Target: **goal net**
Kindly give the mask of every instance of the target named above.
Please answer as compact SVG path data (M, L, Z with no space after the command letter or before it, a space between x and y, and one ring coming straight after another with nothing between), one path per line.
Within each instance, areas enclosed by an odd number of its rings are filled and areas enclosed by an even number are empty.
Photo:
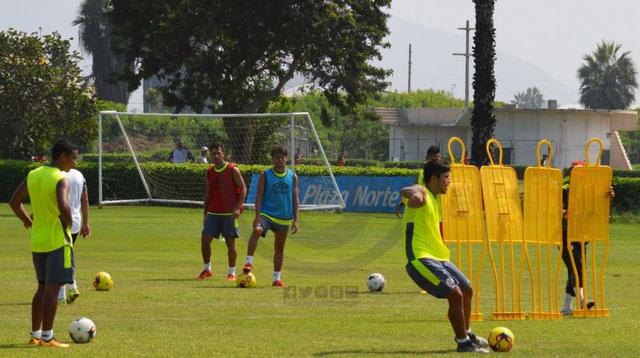
M212 159L204 149L214 143L222 143L228 161L238 164L246 184L248 193L244 208L250 208L254 206L259 174L271 166L270 150L274 145L281 145L288 150L288 167L297 173L299 178L299 197L301 210L331 210L344 208L344 202L312 120L308 113L217 114L196 114L132 113L104 111L99 114L99 136L98 153L94 156L99 168L99 205L149 203L182 204L203 205L206 171L211 166Z

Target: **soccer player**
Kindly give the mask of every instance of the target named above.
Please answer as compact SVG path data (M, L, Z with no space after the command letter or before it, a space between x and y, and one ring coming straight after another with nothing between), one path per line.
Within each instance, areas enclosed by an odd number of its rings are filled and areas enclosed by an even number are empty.
M562 188L563 190L563 208L562 237L563 241L562 246L562 258L567 270L567 280L565 290L565 298L561 313L564 315L569 316L573 314L573 305L576 295L575 289L576 285L576 279L574 273L568 248L567 216L568 212L569 188L570 177L568 177ZM584 299L582 265L583 259L581 249L581 244L577 242L572 242L571 247L571 251L575 262L578 275L578 283L581 306L591 309L595 306L595 302L590 301L585 304ZM587 163L577 160L572 162L569 172L569 176L574 167L584 165ZM611 186L606 194L612 200L615 196L615 192Z
M285 242L290 228L293 235L299 230L298 221L298 176L286 167L288 152L284 147L277 145L271 151L273 167L260 174L255 203L255 218L253 224L253 230L248 243L246 262L244 266L244 272L250 272L253 264L253 256L257 247L257 243L260 236L265 237L269 230L273 231L275 236L274 247L274 272L272 286L287 287L281 279L281 271L283 264Z
M16 216L22 221L25 228L31 229L31 244L32 258L38 283L37 289L32 301L32 330L29 344L50 347L67 348L68 344L62 343L54 338L53 328L57 307L57 295L61 285L72 282L73 251L70 230L72 222L71 211L69 204L69 182L64 173L73 168L77 159L77 148L63 139L55 143L52 149L52 164L41 166L29 172L26 179L21 182L13 194L9 203ZM28 213L22 204L28 196L30 198L32 215Z
M70 195L69 200L72 218L71 235L74 246L77 238L80 233L85 239L90 235L89 216L89 204L86 180L82 173L76 169L72 169L66 174L69 181L69 187ZM75 266L73 272L73 283L61 286L58 295L58 303L72 304L80 295L75 280ZM76 149L75 153L76 158L78 154Z
M201 252L204 265L204 270L198 275L197 280L204 280L212 277L211 256L211 243L214 237L219 238L221 234L227 247L228 259L228 281L235 281L237 252L235 246L235 239L239 237L238 221L242 210L247 191L246 186L239 169L236 165L225 160L223 144L215 143L209 146L213 164L206 173L206 179L204 201L204 213L203 228L201 236Z
M446 298L449 304L448 317L454 331L458 352L472 352L487 353L488 342L484 339L473 334L470 328L470 318L472 299L473 294L470 282L450 260L450 253L443 241L440 229L440 203L439 196L446 193L449 185L450 167L440 161L433 160L426 163L423 170L425 181L425 186L418 184L401 189L401 196L406 202L406 208L403 217L403 234L407 259L406 270L413 281L422 289L434 297L442 299Z

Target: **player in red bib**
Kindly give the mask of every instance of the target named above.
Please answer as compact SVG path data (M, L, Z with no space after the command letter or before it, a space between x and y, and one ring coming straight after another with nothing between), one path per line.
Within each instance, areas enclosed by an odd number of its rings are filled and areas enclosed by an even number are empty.
M235 281L235 270L237 254L235 246L235 239L239 237L239 228L238 221L247 192L246 186L239 169L235 164L226 161L224 155L224 148L220 143L215 143L210 146L210 153L213 164L207 171L204 201L204 216L201 240L201 250L204 266L203 271L198 275L197 280L205 280L213 275L211 265L211 243L214 238L219 238L221 234L225 241L228 251L228 281Z

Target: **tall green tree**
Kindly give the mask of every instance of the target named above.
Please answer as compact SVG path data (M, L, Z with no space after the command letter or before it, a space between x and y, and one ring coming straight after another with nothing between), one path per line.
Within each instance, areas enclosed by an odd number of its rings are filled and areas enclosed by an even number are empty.
M493 136L496 120L493 113L496 85L494 67L496 55L495 48L495 31L493 19L495 0L474 0L475 6L475 29L473 50L475 71L473 78L473 85L474 93L473 97L474 105L471 121L472 131L472 154L471 161L477 165L484 165L488 160L485 149L486 142Z
M613 42L607 42L603 40L592 54L586 54L583 58L584 62L578 71L578 77L580 81L580 103L588 108L597 109L627 109L634 100L635 96L635 90L638 86L636 79L637 72L629 51L621 52L621 45Z
M529 87L524 92L520 92L514 95L514 100L511 101L511 104L517 105L519 108L532 109L542 108L544 99L543 95L537 87Z
M130 94L128 83L118 80L114 74L123 72L123 68L130 67L132 62L127 63L122 55L114 53L111 42L118 41L113 38L112 27L106 15L110 10L109 0L85 0L81 5L78 15L73 24L79 26L79 39L83 50L92 55L92 75L98 99L127 104Z
M110 17L115 33L121 40L121 50L127 63L136 63L135 68L125 68L122 74L132 88L138 87L141 79L156 75L167 84L160 87L165 104L181 112L186 106L199 113L208 107L211 111L221 113L253 113L265 111L271 101L280 95L284 86L297 73L322 90L331 103L345 113L353 110L387 86L386 78L390 71L372 65L372 60L381 58L380 50L389 45L384 40L388 32L387 23L390 0L344 0L338 1L292 0L271 1L253 0L240 1L232 0L207 1L195 0L112 0L113 8ZM238 133L228 144L238 162L250 161L256 130L256 121L225 119L226 130Z
M97 106L93 98L92 88L83 81L78 63L81 58L77 52L71 52L69 40L63 40L57 32L42 36L35 34L29 34L10 29L0 33L0 102L0 158L27 159L34 155L48 154L50 146L57 138L64 137L79 145L86 145L96 137L97 129L95 117L97 113Z

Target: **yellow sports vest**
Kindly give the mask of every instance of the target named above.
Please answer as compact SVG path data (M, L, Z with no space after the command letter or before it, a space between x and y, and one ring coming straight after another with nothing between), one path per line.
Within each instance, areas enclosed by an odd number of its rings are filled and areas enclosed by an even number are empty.
M442 261L449 261L450 257L450 251L444 243L440 231L441 213L439 196L438 199L426 188L427 196L425 205L419 208L414 208L406 207L403 217L403 236L405 243L405 249L408 261L423 258L430 258Z
M31 230L31 248L32 252L50 252L68 244L70 247L72 244L70 239L70 228L63 228L62 224L59 217L60 213L57 202L56 195L56 188L59 181L65 178L64 173L57 168L48 166L42 166L29 172L27 179L27 186L31 204L31 210L33 214L33 224Z

